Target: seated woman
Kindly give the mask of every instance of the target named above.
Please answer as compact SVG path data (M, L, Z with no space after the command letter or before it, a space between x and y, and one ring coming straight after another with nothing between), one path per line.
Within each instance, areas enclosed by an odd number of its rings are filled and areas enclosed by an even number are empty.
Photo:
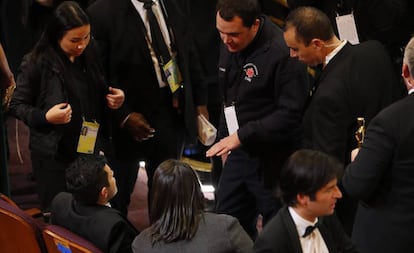
M171 159L160 164L156 170L153 179L153 185L151 191L151 195L150 218L151 226L139 234L132 243L133 253L154 252L160 253L165 252L181 252L179 253L194 252L202 253L205 252L250 252L253 244L250 238L236 219L228 215L216 214L204 212L204 200L199 181L197 176L190 166L185 163Z

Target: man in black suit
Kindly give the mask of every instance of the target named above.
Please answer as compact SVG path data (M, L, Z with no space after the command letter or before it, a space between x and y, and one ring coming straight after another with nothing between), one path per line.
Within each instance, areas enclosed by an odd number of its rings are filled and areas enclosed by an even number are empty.
M401 96L398 79L393 70L391 61L385 50L379 42L371 41L353 46L346 41L339 40L335 35L328 17L318 9L311 7L299 7L291 12L286 20L286 26L284 34L285 41L290 48L291 56L296 57L301 61L311 66L319 65L322 71L315 85L311 99L303 120L305 133L304 138L304 147L322 151L333 156L346 165L350 162L350 153L357 145L355 138L355 132L358 128L357 117L364 117L367 126L374 116L383 108L387 106ZM342 200L338 209L339 218L343 223L347 232L351 233L353 220L351 210L357 208L351 208L352 203L345 202L344 206L346 210L342 211ZM345 195L344 200L348 200Z
M413 1L407 0L366 0L362 1L354 0L284 0L292 10L300 6L313 6L323 11L330 19L336 34L338 35L338 24L337 20L339 16L352 14L355 22L358 37L360 42L371 40L379 40L386 48L393 61L394 69L399 73L402 61L402 52L401 48L405 46L414 30L414 22L412 18L412 13L414 9Z
M253 251L255 253L263 252L272 253L307 253L316 252L320 253L351 252L357 252L356 248L343 230L335 215L333 215L336 201L343 196L337 185L337 181L342 173L343 165L334 158L321 152L312 150L298 150L288 160L281 172L280 179L280 197L287 206L283 207L278 213L264 228L255 243Z
M352 238L362 252L411 252L414 247L411 230L414 225L414 179L413 175L414 161L413 147L414 143L414 119L411 115L414 107L414 39L412 38L406 47L403 60L402 75L410 95L381 111L371 122L367 129L363 143L355 159L346 169L342 182L346 193L360 200L354 226Z
M118 84L125 92L126 96L125 106L119 110L118 116L114 121L114 142L116 156L120 164L114 167L120 188L120 194L116 206L125 213L129 200L129 196L135 183L139 160L145 160L149 186L150 188L153 173L157 165L168 158L178 159L182 154L184 140L195 143L197 134L196 121L196 115L202 113L207 117L206 100L207 89L203 82L199 62L194 53L190 25L181 5L177 1L167 0L153 0L151 8L157 17L161 32L171 60L175 60L175 65L179 70L174 73L180 73L182 80L174 83L180 86L173 94L169 84L167 70L162 69L169 64L160 60L160 55L154 51L154 40L143 1L135 0L98 0L87 9L91 18L92 32L102 49L104 66L110 83Z
M133 240L138 233L134 227L124 217L119 211L110 207L109 202L117 193L117 187L113 172L103 157L90 155L81 156L70 165L66 172L67 189L72 193L62 192L57 195L52 202L51 209L51 220L53 224L60 225L85 238L93 243L104 252L123 253L132 252L131 245Z

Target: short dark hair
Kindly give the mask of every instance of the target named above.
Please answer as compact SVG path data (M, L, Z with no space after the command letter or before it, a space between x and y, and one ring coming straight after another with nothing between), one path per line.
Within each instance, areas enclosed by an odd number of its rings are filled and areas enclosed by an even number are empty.
M218 12L221 18L227 21L231 21L235 16L239 16L242 20L245 27L250 27L254 24L255 20L259 17L261 13L261 9L258 0L219 0L216 6L216 12Z
M285 21L285 30L294 27L296 31L296 39L303 42L307 47L313 39L317 38L326 41L330 39L334 36L334 32L330 21L327 15L318 9L312 7L307 6L303 7L299 7L291 11L287 17Z
M193 238L198 229L199 223L203 216L204 208L204 199L198 177L191 167L187 164L176 160L171 159L165 161L159 165L154 174L151 192L150 223L151 221L151 240L153 244L158 241L162 241L166 243L183 240L188 240Z
M295 152L289 157L281 171L279 189L279 195L284 203L290 206L295 206L297 202L296 201L297 194L303 194L309 196L311 200L315 200L316 192L325 186L333 179L341 177L344 167L338 160L331 156L319 151L304 149Z
M106 160L103 156L93 155L81 155L72 163L66 171L66 182L68 191L72 193L75 200L81 203L89 205L96 204L98 200L101 189L109 186L108 175L104 168L106 164Z

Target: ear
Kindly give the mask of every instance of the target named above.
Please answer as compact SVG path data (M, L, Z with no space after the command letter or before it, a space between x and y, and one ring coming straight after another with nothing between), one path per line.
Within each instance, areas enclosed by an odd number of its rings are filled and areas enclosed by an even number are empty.
M412 89L414 86L414 80L410 73L410 72L409 68L407 64L403 64L402 69L402 76L405 84L408 91Z
M260 26L260 19L256 19L253 24L253 27L255 32L258 31L258 30Z
M407 64L404 63L402 66L402 77L407 78L411 77L410 76L410 72Z
M106 199L108 195L108 191L107 187L102 187L101 191L100 192L100 198L102 198Z
M297 194L296 199L298 204L302 206L306 206L305 207L307 206L310 199L309 196L308 196L304 194L299 194L301 193Z
M325 44L322 40L315 38L316 39L312 39L310 43L311 45L314 49L319 49L323 48Z

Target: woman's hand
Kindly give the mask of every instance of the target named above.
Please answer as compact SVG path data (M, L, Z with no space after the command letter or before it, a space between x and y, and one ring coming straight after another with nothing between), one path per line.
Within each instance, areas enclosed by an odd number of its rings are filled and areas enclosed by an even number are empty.
M46 115L46 119L49 123L58 125L61 124L66 124L70 122L71 120L72 114L72 110L70 104L66 103L61 103L54 106L47 111Z
M121 107L125 99L125 95L123 91L121 89L109 87L109 94L106 95L107 104L109 108L113 109L117 109Z

